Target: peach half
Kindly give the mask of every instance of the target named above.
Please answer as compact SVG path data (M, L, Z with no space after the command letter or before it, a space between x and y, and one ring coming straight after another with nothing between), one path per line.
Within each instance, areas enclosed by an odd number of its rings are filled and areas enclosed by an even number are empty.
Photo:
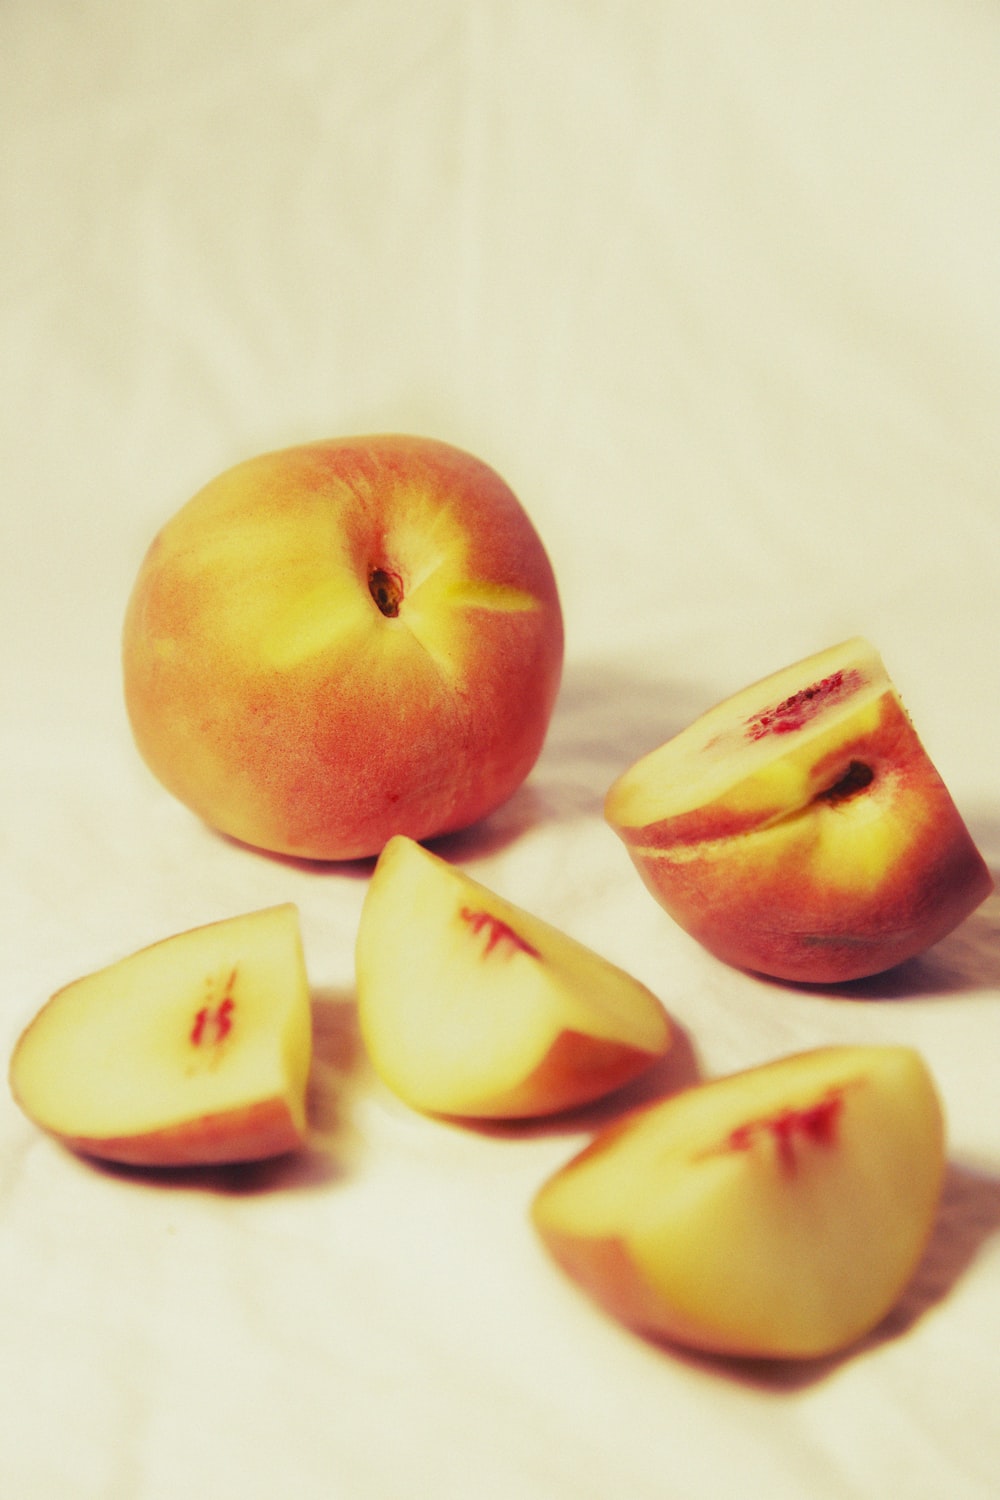
M296 908L288 904L238 916L174 935L67 985L51 998L21 1035L12 1055L9 1078L14 1100L35 1124L77 1152L120 1163L153 1167L184 1166L260 1159L290 1152L302 1144L306 1133L305 1092L311 1057L311 1009Z
M830 1355L851 1345L884 1320L913 1276L935 1221L944 1170L944 1119L935 1086L920 1056L904 1046L849 1046L817 1049L690 1088L633 1114L609 1128L545 1183L531 1206L535 1226L558 1264L607 1310L642 1333L709 1353L759 1358L804 1359Z
M848 981L887 969L935 944L966 918L993 890L992 877L947 789L923 747L878 654L867 642L857 637L778 672L723 702L627 770L608 791L604 810L651 893L676 921L715 955L734 965L785 980L818 983Z
M322 861L375 856L394 832L422 838L454 831L484 818L509 798L529 773L542 747L560 680L564 628L555 579L539 534L507 484L487 464L445 443L402 434L314 442L249 459L215 478L162 527L141 564L127 608L123 634L124 694L134 739L149 768L168 790L217 831L270 852Z
M356 946L357 999L361 1034L375 1071L396 1094L415 1109L445 1115L486 1118L513 1118L546 1115L594 1100L632 1079L668 1050L672 1031L661 1003L644 985L575 939L496 894L418 843L397 835L383 849L364 899Z

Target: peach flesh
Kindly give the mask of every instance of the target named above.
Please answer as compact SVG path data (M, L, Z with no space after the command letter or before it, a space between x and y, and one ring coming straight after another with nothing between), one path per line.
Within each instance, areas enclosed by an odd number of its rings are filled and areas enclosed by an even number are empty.
M762 1358L815 1358L844 1349L878 1325L902 1294L915 1271L935 1222L945 1164L945 1123L940 1099L926 1064L910 1048L890 1046L819 1048L696 1086L635 1111L606 1129L544 1184L533 1203L532 1220L555 1260L607 1311L646 1335L715 1354Z
M818 682L799 690L774 706L750 717L746 722L745 733L750 740L757 741L769 736L798 732L829 706L850 696L862 686L863 680L861 673L854 670L838 670Z
M484 887L461 870L415 842L399 836L386 844L366 893L356 942L356 973L360 1032L375 1070L390 1089L411 1106L435 1114L469 1118L508 1118L546 1115L591 1101L637 1075L668 1050L672 1032L663 1007L646 987L564 933Z
M796 1143L798 1139L824 1146L836 1145L838 1120L843 1106L843 1088L834 1088L816 1103L806 1108L789 1108L762 1119L753 1119L734 1128L727 1137L726 1149L732 1151L750 1150L758 1134L769 1133L775 1144L778 1159L786 1173L794 1173L797 1165Z
M516 932L510 924L487 911L474 909L468 906L461 906L459 913L461 920L468 924L474 934L486 933L486 942L482 954L483 959L490 956L502 943L507 943L512 948L535 958L540 958L539 950L522 936Z
M81 1153L130 1165L177 1166L260 1159L298 1149L306 1135L305 1092L311 1055L311 1017L308 985L296 908L287 903L173 935L63 987L44 1005L17 1042L10 1064L10 1089L18 1105L39 1127Z

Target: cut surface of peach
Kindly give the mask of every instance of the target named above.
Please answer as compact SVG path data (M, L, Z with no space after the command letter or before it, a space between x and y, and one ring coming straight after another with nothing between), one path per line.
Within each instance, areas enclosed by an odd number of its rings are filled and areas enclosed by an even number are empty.
M924 749L878 654L867 642L857 637L786 668L714 707L679 734L635 763L609 789L604 810L651 893L682 927L724 961L777 978L823 983L854 979L882 971L932 946L966 918L990 893L994 882L946 787Z
M887 1316L913 1275L934 1224L944 1170L944 1122L936 1087L920 1055L905 1046L850 1046L817 1049L699 1085L639 1111L605 1131L543 1186L532 1205L534 1224L557 1261L606 1309L644 1333L715 1354L797 1359L828 1355L854 1343Z
M38 1126L82 1153L133 1165L174 1166L263 1158L296 1149L306 1136L305 1091L311 1056L310 1000L296 907L286 904L234 917L174 935L66 986L53 996L22 1034L10 1062L10 1087L17 1103Z
M360 1030L373 1066L389 1087L412 1106L433 1113L488 1117L517 1117L551 1113L593 1100L626 1082L666 1052L672 1035L662 1004L644 985L573 938L496 894L431 851L402 835L386 844L365 896L355 950Z
M697 813L700 821L691 829L699 839L705 836L705 810L721 804L731 811L724 823L720 816L719 836L752 828L811 805L818 794L831 791L833 771L842 768L824 764L827 740L835 755L844 739L843 726L853 720L871 718L873 705L892 688L882 661L865 640L854 638L765 677L716 705L663 745L648 754L620 778L608 796L617 818L630 828L671 820L675 838L682 841L686 826L675 822L684 815Z

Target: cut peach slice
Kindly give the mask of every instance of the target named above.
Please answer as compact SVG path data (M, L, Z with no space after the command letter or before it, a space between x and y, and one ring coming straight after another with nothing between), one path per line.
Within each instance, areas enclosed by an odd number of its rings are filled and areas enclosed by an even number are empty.
M574 939L504 899L406 836L395 836L381 854L364 901L356 946L357 993L361 1034L378 1075L407 1103L426 1112L473 1117L518 1117L552 1113L593 1100L629 1080L667 1051L672 1033L661 1003L645 986Z
M533 1203L533 1221L556 1261L608 1310L645 1333L716 1354L795 1359L828 1355L852 1344L884 1319L912 1277L935 1220L944 1167L944 1119L935 1086L919 1054L903 1046L852 1046L818 1049L696 1086L627 1117L605 1131L544 1185Z
M717 956L736 966L796 982L833 983L871 975L912 957L946 936L993 890L992 877L907 715L877 653L862 639L853 639L785 669L726 700L626 771L609 790L604 809L650 892L681 926Z
M264 1158L295 1150L306 1136L305 1093L311 1053L310 999L296 908L288 904L238 916L172 936L66 986L55 994L21 1035L10 1064L10 1086L17 1103L37 1125L79 1152L122 1163L147 1166L180 1166Z

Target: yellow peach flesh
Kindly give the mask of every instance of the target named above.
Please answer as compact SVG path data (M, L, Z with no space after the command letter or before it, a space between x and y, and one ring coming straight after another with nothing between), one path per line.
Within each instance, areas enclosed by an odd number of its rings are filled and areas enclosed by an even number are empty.
M366 895L356 945L359 1022L370 1058L383 1080L412 1106L438 1113L497 1118L547 1113L595 1098L635 1074L668 1049L671 1031L661 1005L645 987L582 945L507 901L409 839L397 835L384 848Z
M23 1110L42 1128L80 1150L117 1161L166 1165L275 1155L301 1143L305 1132L305 1090L311 1051L309 994L295 908L287 905L216 923L171 937L65 987L49 1000L20 1038L9 1067L12 1092Z
M944 1173L944 1127L939 1099L925 1064L910 1048L844 1047L817 1050L708 1083L638 1112L605 1133L544 1185L533 1204L534 1223L558 1261L604 1306L642 1331L715 1353L773 1358L813 1358L843 1349L877 1325L898 1299L916 1268L933 1224Z
M839 748L847 740L865 735L878 721L878 700L891 689L881 661L866 643L856 638L785 669L718 704L669 741L645 755L617 779L607 794L606 811L611 824L633 830L671 828L682 838L688 829L685 814L690 814L690 837L703 838L712 822L712 809L720 808L719 825L727 832L760 826L810 805L834 780ZM804 692L816 694L796 713L794 703ZM824 683L836 685L820 692Z

